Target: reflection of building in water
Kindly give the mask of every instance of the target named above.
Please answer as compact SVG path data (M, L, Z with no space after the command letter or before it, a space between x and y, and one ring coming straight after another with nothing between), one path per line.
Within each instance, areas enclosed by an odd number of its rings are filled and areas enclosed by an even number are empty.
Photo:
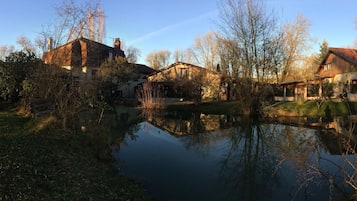
M332 154L338 154L349 153L353 150L350 149L357 144L357 140L355 134L356 133L355 126L357 122L357 115L349 115L351 116L339 117L334 117L332 122L327 122L325 125L325 129L321 132L320 137L324 144L326 149Z
M238 120L235 118L228 118L227 115L197 114L190 114L189 116L185 116L181 115L182 116L158 115L150 115L147 121L160 128L168 132L173 135L180 136L210 132L220 130L228 124L233 124L230 122Z
M349 115L351 116L338 117L334 117L332 122L329 122L327 126L326 127L333 129L335 129L336 132L342 134L348 134L351 132L351 128L357 123L357 115Z
M356 125L357 121L357 115L350 115L352 116L340 117L335 117L329 121L320 117L279 117L275 118L275 121L281 123L279 124L291 125L299 127L304 127L313 128L318 130L317 134L320 140L320 146L332 154L340 155L349 151L350 147L354 147L357 143L356 134L357 134L357 130L354 129Z

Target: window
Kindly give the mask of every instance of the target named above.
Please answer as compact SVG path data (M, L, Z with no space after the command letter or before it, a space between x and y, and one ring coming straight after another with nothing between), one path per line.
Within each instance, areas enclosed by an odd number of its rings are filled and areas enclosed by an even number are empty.
M351 89L350 87L351 90L351 93L357 93L357 80L351 80L351 86L350 84Z
M326 64L324 66L324 70L326 71L331 69L331 63Z
M309 86L308 84L307 96L310 97L315 97L319 96L319 86L320 88L319 84L310 84Z
M293 87L290 87L286 88L286 96L289 97L294 97L295 95L295 88Z

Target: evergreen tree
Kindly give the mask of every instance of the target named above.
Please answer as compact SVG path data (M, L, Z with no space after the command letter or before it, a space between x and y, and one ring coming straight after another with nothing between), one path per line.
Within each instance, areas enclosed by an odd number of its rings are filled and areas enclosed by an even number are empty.
M315 62L316 62L316 65L320 65L320 64L325 57L328 52L329 47L328 43L326 39L324 39L320 45L320 52Z

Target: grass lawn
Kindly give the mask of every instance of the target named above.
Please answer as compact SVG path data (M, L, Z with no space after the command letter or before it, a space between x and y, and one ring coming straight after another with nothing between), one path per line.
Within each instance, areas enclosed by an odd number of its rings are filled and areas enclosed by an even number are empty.
M307 101L302 103L296 102L279 102L269 107L267 111L272 113L278 116L331 116L341 116L353 114L357 114L357 103L349 102L344 102L324 101L319 103L314 101Z
M67 134L57 130L45 128L52 122L51 118L37 119L36 120L18 115L15 110L8 107L0 107L0 200L149 200L143 195L141 187L135 181L117 173L112 163L99 161L96 156L95 145L89 140L88 136L76 134Z

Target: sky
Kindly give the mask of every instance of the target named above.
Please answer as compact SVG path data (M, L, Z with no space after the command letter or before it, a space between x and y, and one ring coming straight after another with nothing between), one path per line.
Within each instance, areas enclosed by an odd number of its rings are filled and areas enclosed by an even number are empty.
M168 50L173 52L177 49L183 50L192 47L195 39L198 35L202 36L209 31L219 31L218 24L219 9L218 0L101 0L101 6L105 14L106 36L103 43L112 46L114 38L120 38L125 45L134 47L142 51L138 63L145 63L146 55L151 52L161 50ZM268 10L273 10L283 23L293 22L298 13L309 19L311 23L310 34L315 40L311 51L317 53L322 40L326 39L330 47L352 47L357 38L356 20L357 16L357 0L265 0L265 4ZM17 48L16 41L20 36L25 36L33 41L42 30L42 28L55 21L56 17L55 6L61 4L62 0L13 0L2 2L0 8L0 45L13 45ZM85 0L74 0L83 2Z

